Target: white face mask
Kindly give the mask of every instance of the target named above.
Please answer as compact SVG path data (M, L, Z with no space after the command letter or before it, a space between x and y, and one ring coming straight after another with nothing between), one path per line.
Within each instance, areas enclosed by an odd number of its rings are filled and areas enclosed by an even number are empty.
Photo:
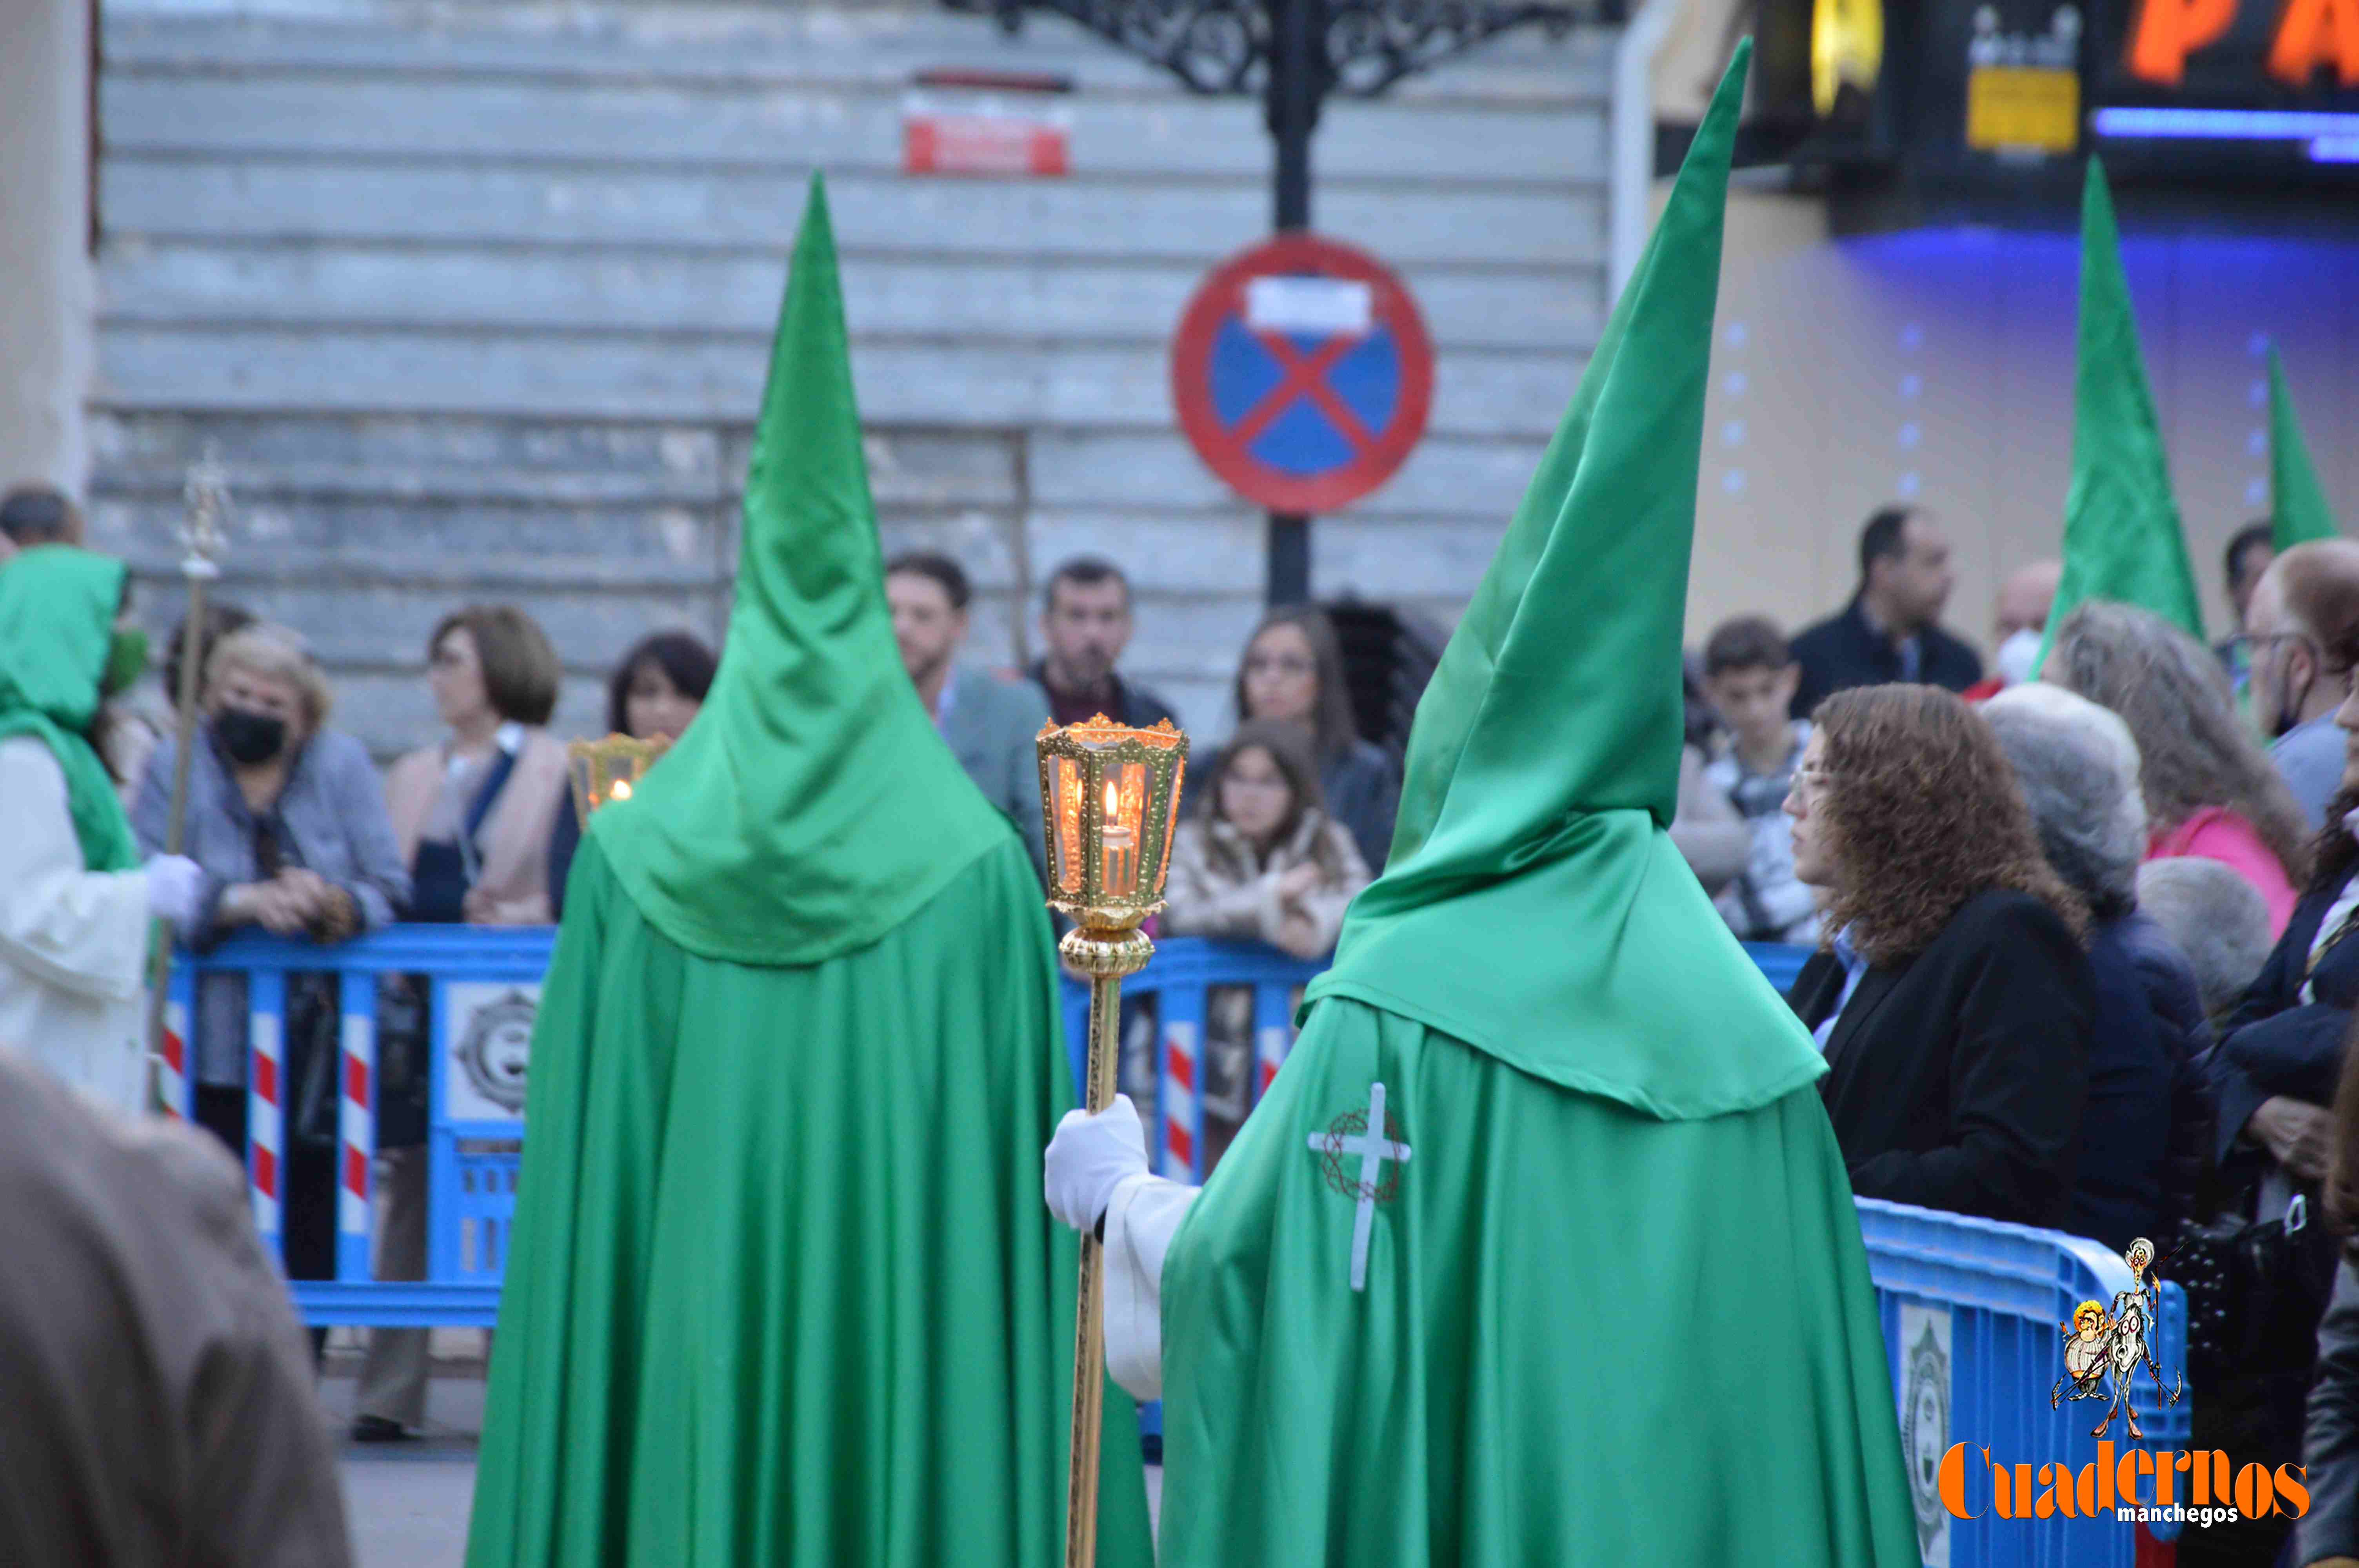
M1995 668L2004 685L2009 687L2022 684L2031 678L2034 664L2043 639L2042 630L2022 629L2012 633L2001 643L1993 657Z

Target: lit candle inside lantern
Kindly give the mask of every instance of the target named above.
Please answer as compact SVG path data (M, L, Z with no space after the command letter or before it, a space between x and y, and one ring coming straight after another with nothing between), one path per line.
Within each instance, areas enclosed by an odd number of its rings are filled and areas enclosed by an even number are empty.
M1105 787L1104 802L1105 813L1102 835L1102 887L1107 894L1126 895L1136 890L1137 872L1136 845L1133 831L1118 820L1121 795L1116 785L1109 780Z
M623 800L630 798L633 792L631 783L626 779L619 779L614 782L609 794L609 800Z

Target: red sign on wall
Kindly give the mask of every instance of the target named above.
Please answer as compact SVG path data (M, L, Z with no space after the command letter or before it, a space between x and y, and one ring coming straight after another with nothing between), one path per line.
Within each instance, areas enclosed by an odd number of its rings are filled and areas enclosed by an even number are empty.
M1071 173L1067 117L1060 111L1015 108L989 102L958 103L913 95L904 105L903 169L906 174L994 177L1060 177Z

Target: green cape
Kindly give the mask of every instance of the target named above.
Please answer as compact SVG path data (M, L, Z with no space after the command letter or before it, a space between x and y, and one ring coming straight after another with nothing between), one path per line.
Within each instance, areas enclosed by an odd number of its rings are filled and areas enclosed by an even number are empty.
M469 1541L471 1568L1041 1568L1061 1549L1077 1247L1044 1211L1039 1153L1070 1102L1050 929L1027 849L944 750L912 693L889 633L874 518L867 508L825 209L815 185L787 297L748 488L740 594L719 676L698 719L632 799L597 813L571 874L563 925L535 1024L529 1118ZM1108 1391L1099 1552L1106 1568L1150 1568L1135 1406Z
M1057 979L1037 874L1011 831L919 912L860 952L812 967L744 967L688 953L642 916L592 834L580 849L535 1032L527 1141L474 1496L469 1568L1043 1568L1061 1552L1076 1246L1043 1208L1039 1152L1072 1097L1058 1038ZM1103 1448L1099 1561L1109 1568L1151 1568L1135 1405L1109 1386Z
M50 749L65 778L69 808L88 871L120 871L140 864L136 840L109 772L86 737L102 704L101 687L127 575L124 563L69 545L34 546L0 568L0 738L32 735Z
M2101 163L2092 156L2085 177L2082 210L2072 470L2065 508L2062 553L2064 568L2033 669L2041 667L2069 611L2092 600L2114 600L2148 609L2201 641L2204 626L2121 259L2114 210Z
M2335 519L2311 461L2277 348L2272 344L2268 352L2270 399L2270 427L2273 547L2280 553L2300 543L2337 537Z
M1724 189L1749 45L1726 77L1556 443L1418 712L1393 866L1353 908L1336 971L1314 986L1301 1038L1174 1236L1161 1275L1166 1459L1162 1568L1314 1563L1375 1568L1773 1562L1863 1568L1919 1560L1884 1344L1845 1172L1812 1083L1823 1067L1807 1035L1734 941L1667 840L1680 739L1679 651ZM1364 1292L1348 1282L1362 1166L1321 1153L1318 1141L1358 1130L1375 1082L1389 1093L1386 1129L1413 1157L1378 1183Z
M627 802L600 809L588 830L603 841L614 871L657 928L693 953L752 964L808 964L862 947L907 918L1007 832L1006 820L972 785L939 735L901 665L882 587L882 561L853 395L832 232L822 185L814 178L779 323L746 485L736 600L720 666L697 719Z

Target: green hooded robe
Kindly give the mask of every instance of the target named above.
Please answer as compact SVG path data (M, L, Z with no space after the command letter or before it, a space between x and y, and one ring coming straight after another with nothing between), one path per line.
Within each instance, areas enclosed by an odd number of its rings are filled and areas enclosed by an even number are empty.
M1680 640L1727 170L1748 48L1730 69L1574 401L1418 710L1391 862L1352 908L1333 969L1311 986L1296 1048L1173 1236L1160 1275L1165 1448L1163 1568L1482 1568L1732 1563L1887 1566L1919 1561L1885 1345L1844 1167L1813 1085L1824 1067L1808 1035L1736 944L1669 840L1680 749ZM1383 1131L1411 1157L1372 1172L1333 1141L1363 1132L1375 1083L1387 1091ZM1373 1202L1363 1290L1351 1285L1356 1213Z
M815 181L791 271L748 479L735 609L717 676L699 719L627 800L602 808L584 835L535 1031L529 1121L472 1521L471 1568L1044 1568L1060 1554L1076 1249L1043 1214L1039 1150L1070 1101L1049 926L1025 845L943 747L901 666L888 622L824 195ZM1112 1568L1151 1563L1134 1407L1117 1393L1107 1400L1100 1561Z
M127 576L124 562L71 546L54 544L32 546L0 568L0 739L21 735L39 740L52 752L64 777L70 811L87 871L108 872L130 870L140 863L133 831L105 764L88 738L104 697L103 689Z

